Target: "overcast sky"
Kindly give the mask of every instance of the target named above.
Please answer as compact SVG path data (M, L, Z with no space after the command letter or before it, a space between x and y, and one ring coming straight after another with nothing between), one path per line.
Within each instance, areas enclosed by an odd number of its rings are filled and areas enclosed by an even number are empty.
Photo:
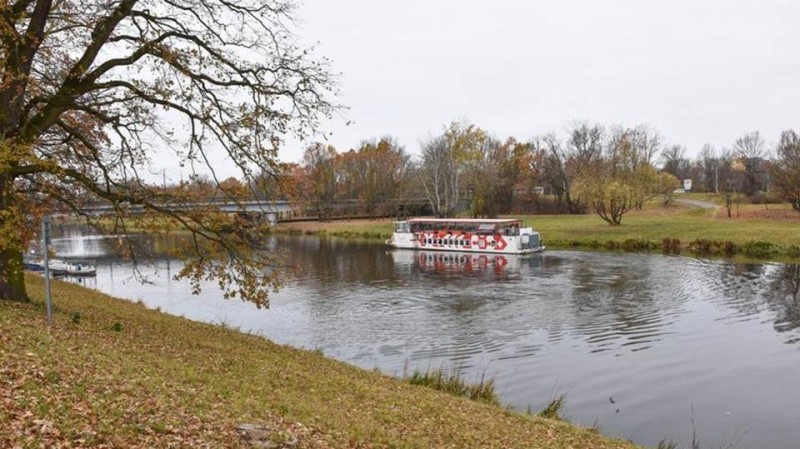
M333 70L340 73L341 102L349 107L340 118L325 123L323 129L331 134L329 141L341 152L357 146L361 140L388 134L396 136L412 155L419 152L419 139L439 132L449 121L465 119L501 138L512 136L522 140L551 131L561 132L574 120L627 125L648 124L658 129L669 142L685 144L693 156L706 141L722 148L747 131L760 130L769 144L776 142L781 130L800 125L800 0L678 0L664 1L630 0L489 1L467 0L390 1L362 0L304 0L297 12L302 38L307 42L319 41L317 52L333 59ZM290 144L279 154L282 160L299 161L303 149L297 144Z

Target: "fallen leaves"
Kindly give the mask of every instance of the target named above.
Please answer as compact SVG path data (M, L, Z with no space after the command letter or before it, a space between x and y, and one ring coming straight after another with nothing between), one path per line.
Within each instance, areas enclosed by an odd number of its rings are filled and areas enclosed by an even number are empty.
M241 444L235 429L241 423L257 423L275 431L276 438L295 443L297 448L448 447L474 447L631 448L629 444L604 438L565 424L511 413L497 407L406 384L398 380L327 359L320 354L277 345L261 338L173 317L71 285L55 283L55 324L48 330L37 304L0 304L0 447L6 448L235 447ZM69 314L78 309L83 317L77 326L71 321ZM34 296L42 292L32 277L28 288ZM122 322L122 332L109 330L113 322Z

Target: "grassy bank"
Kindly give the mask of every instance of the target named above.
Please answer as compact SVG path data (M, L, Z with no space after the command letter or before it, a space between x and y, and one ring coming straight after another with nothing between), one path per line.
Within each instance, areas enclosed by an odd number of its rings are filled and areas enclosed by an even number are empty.
M644 210L631 212L625 215L621 226L610 226L596 215L540 215L520 217L526 224L540 231L548 248L557 249L616 250L660 252L706 256L741 256L754 259L780 260L800 258L800 215L784 205L741 205L732 218L728 218L724 208L702 209L685 206L662 207L658 205L648 205ZM324 223L296 223L280 225L283 232L291 232L351 238L387 239L391 234L391 221L344 221Z
M610 226L594 215L566 216L523 216L525 223L541 232L549 248L606 249L611 250L656 251L669 253L720 256L741 256L758 259L800 258L800 215L795 216L775 206L767 213L761 213L763 206L741 207L740 216L728 219L723 209L709 210L684 207L651 207L639 212L632 212L625 216L621 226Z
M365 220L360 219L358 220L346 220L322 222L315 221L279 223L274 229L274 232L288 234L301 234L350 238L378 240L385 240L391 237L392 233L392 220L388 219Z
M558 421L509 412L494 405L473 401L363 370L325 358L320 354L277 345L258 337L171 316L69 284L54 282L55 320L51 329L45 325L41 277L29 276L28 285L35 302L27 304L0 302L0 447L106 446L113 447L235 447L240 443L234 427L242 423L264 424L274 430L271 438L279 442L298 440L297 447L480 447L623 448L634 447Z

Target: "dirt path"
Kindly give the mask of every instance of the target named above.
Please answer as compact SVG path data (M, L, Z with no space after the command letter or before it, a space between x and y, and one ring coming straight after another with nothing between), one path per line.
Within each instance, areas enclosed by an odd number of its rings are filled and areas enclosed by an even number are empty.
M713 203L707 201L688 199L675 198L674 201L677 203L699 208L706 209L713 209L719 207L719 206Z

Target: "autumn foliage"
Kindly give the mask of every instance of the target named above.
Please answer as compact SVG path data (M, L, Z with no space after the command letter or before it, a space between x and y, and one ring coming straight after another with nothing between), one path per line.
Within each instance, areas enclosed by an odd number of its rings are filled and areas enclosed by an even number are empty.
M193 234L195 244L185 250L191 261L183 273L198 289L201 279L215 278L230 294L266 305L265 287L275 283L269 254L253 250L252 237L229 231L238 226L237 217L221 214L214 206L180 207L199 200L198 191L193 188L201 173L209 173L214 195L237 202L243 189L280 170L276 152L287 134L302 137L312 133L319 117L327 115L333 107L328 101L332 86L325 61L312 60L307 49L299 48L286 23L291 21L293 3L282 0L247 0L232 2L220 0L20 0L0 2L0 257L0 298L26 299L22 270L22 251L33 227L26 225L45 210L83 214L94 227L128 236L133 228L157 233L178 225ZM186 183L169 190L146 181L152 162L164 158L175 161L188 172ZM243 182L219 182L213 156L224 155L238 167ZM100 217L85 213L85 204L98 201L111 206L110 217Z

